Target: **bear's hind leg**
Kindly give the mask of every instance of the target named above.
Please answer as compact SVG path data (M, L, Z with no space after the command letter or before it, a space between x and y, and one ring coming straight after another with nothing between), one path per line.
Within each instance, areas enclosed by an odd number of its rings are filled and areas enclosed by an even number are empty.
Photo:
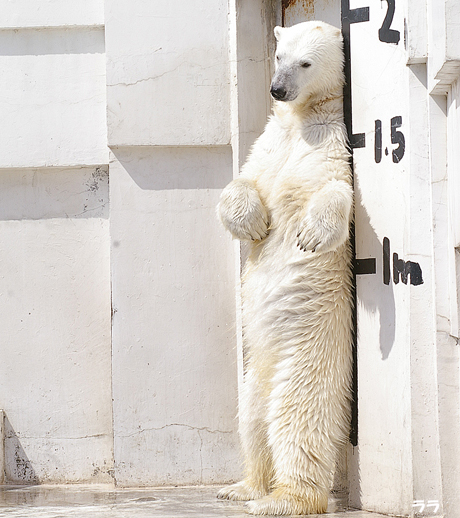
M348 418L347 376L341 376L332 366L328 369L320 369L318 363L312 375L305 377L304 373L309 369L299 359L294 357L292 363L288 360L278 374L271 397L269 413L269 444L272 450L274 474L273 491L265 497L248 502L245 507L249 513L259 515L275 515L318 514L326 511L339 444L345 440ZM309 357L309 367L314 363L314 359ZM326 375L317 375L320 370L326 371ZM314 372L317 376L313 383Z
M268 444L268 430L266 418L267 409L262 396L258 390L254 372L249 369L244 379L240 397L240 437L245 459L245 467L246 477L242 481L223 488L219 492L217 496L221 499L239 500L243 501L261 498L269 492L272 478L272 463L271 450Z
M301 496L292 493L291 488L283 487L278 487L269 495L259 499L246 502L245 508L248 513L258 515L301 515L326 513L328 502L328 494L313 489L305 491Z
M278 437L278 448L274 447L274 459L275 478L272 492L266 496L247 502L246 509L249 513L259 515L294 515L317 514L326 512L328 501L328 496L334 467L335 449L327 434L313 434L312 441L303 441L296 437Z

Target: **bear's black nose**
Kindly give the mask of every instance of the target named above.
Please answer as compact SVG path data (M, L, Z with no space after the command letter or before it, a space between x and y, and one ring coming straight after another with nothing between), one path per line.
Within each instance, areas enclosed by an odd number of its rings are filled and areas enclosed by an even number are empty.
M287 93L285 88L281 86L271 85L270 92L274 99L279 100L281 101L285 99Z

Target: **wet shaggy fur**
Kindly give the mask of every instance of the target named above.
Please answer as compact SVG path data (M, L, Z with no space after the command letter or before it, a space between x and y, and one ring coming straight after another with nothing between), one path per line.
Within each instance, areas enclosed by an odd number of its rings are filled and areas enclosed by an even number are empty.
M343 55L340 30L320 22L306 22L290 28L275 28L277 41L276 68L271 90L275 98L273 113L263 133L256 142L240 176L224 188L218 208L220 220L234 237L251 242L251 251L245 266L242 282L243 333L245 357L245 373L240 399L240 435L245 457L246 476L244 480L221 490L218 497L246 501L248 513L260 515L325 513L339 446L346 440L349 416L349 390L351 371L351 280L348 238L352 199L352 192L342 105Z

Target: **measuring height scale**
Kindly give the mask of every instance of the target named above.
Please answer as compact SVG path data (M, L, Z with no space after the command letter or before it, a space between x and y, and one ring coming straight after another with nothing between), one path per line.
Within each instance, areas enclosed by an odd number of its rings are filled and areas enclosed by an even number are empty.
M413 353L422 348L424 340L430 347L431 332L430 282L430 193L426 120L427 102L424 65L408 66L408 55L405 49L405 4L402 0L342 1L341 5L346 63L347 84L344 97L344 111L353 155L355 200L354 263L356 294L356 337L354 387L355 401L352 432L353 454L358 457L351 464L351 486L355 486L355 504L367 509L391 513L410 513L418 490L431 485L427 482L420 482L420 462L427 461L430 455L422 444L421 427L413 427L413 416L419 402L413 388L423 385L423 362L418 363ZM437 503L432 494L425 493L430 502ZM433 514L434 506L427 514Z
M432 238L431 234L426 75L425 58L412 55L408 66L409 51L405 50L405 33L410 0L283 0L282 21L286 27L306 20L319 19L343 28L346 84L344 91L344 113L353 159L355 200L355 218L353 236L356 305L353 390L354 400L348 460L348 481L351 504L356 507L392 514L433 514L439 511L436 489L439 478L434 457L436 431L431 428L430 417L436 411L425 393L436 391L428 384L437 378L427 355L432 354L433 315L431 269ZM413 507L414 502L423 502L423 512Z

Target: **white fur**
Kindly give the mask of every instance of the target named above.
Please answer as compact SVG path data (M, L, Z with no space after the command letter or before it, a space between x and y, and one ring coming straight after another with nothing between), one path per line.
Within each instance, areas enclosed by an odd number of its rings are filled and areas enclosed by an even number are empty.
M287 93L285 102L275 101L274 112L263 133L256 142L239 178L230 183L223 192L217 211L224 226L238 239L252 240L251 251L244 270L242 291L245 358L245 374L240 401L240 433L246 461L246 479L222 490L218 497L250 501L245 505L252 514L304 514L325 512L339 445L346 440L349 412L349 388L351 369L351 279L348 237L352 200L352 192L342 108L343 58L341 37L339 30L321 22L306 22L290 28L276 28L278 64L271 88Z

